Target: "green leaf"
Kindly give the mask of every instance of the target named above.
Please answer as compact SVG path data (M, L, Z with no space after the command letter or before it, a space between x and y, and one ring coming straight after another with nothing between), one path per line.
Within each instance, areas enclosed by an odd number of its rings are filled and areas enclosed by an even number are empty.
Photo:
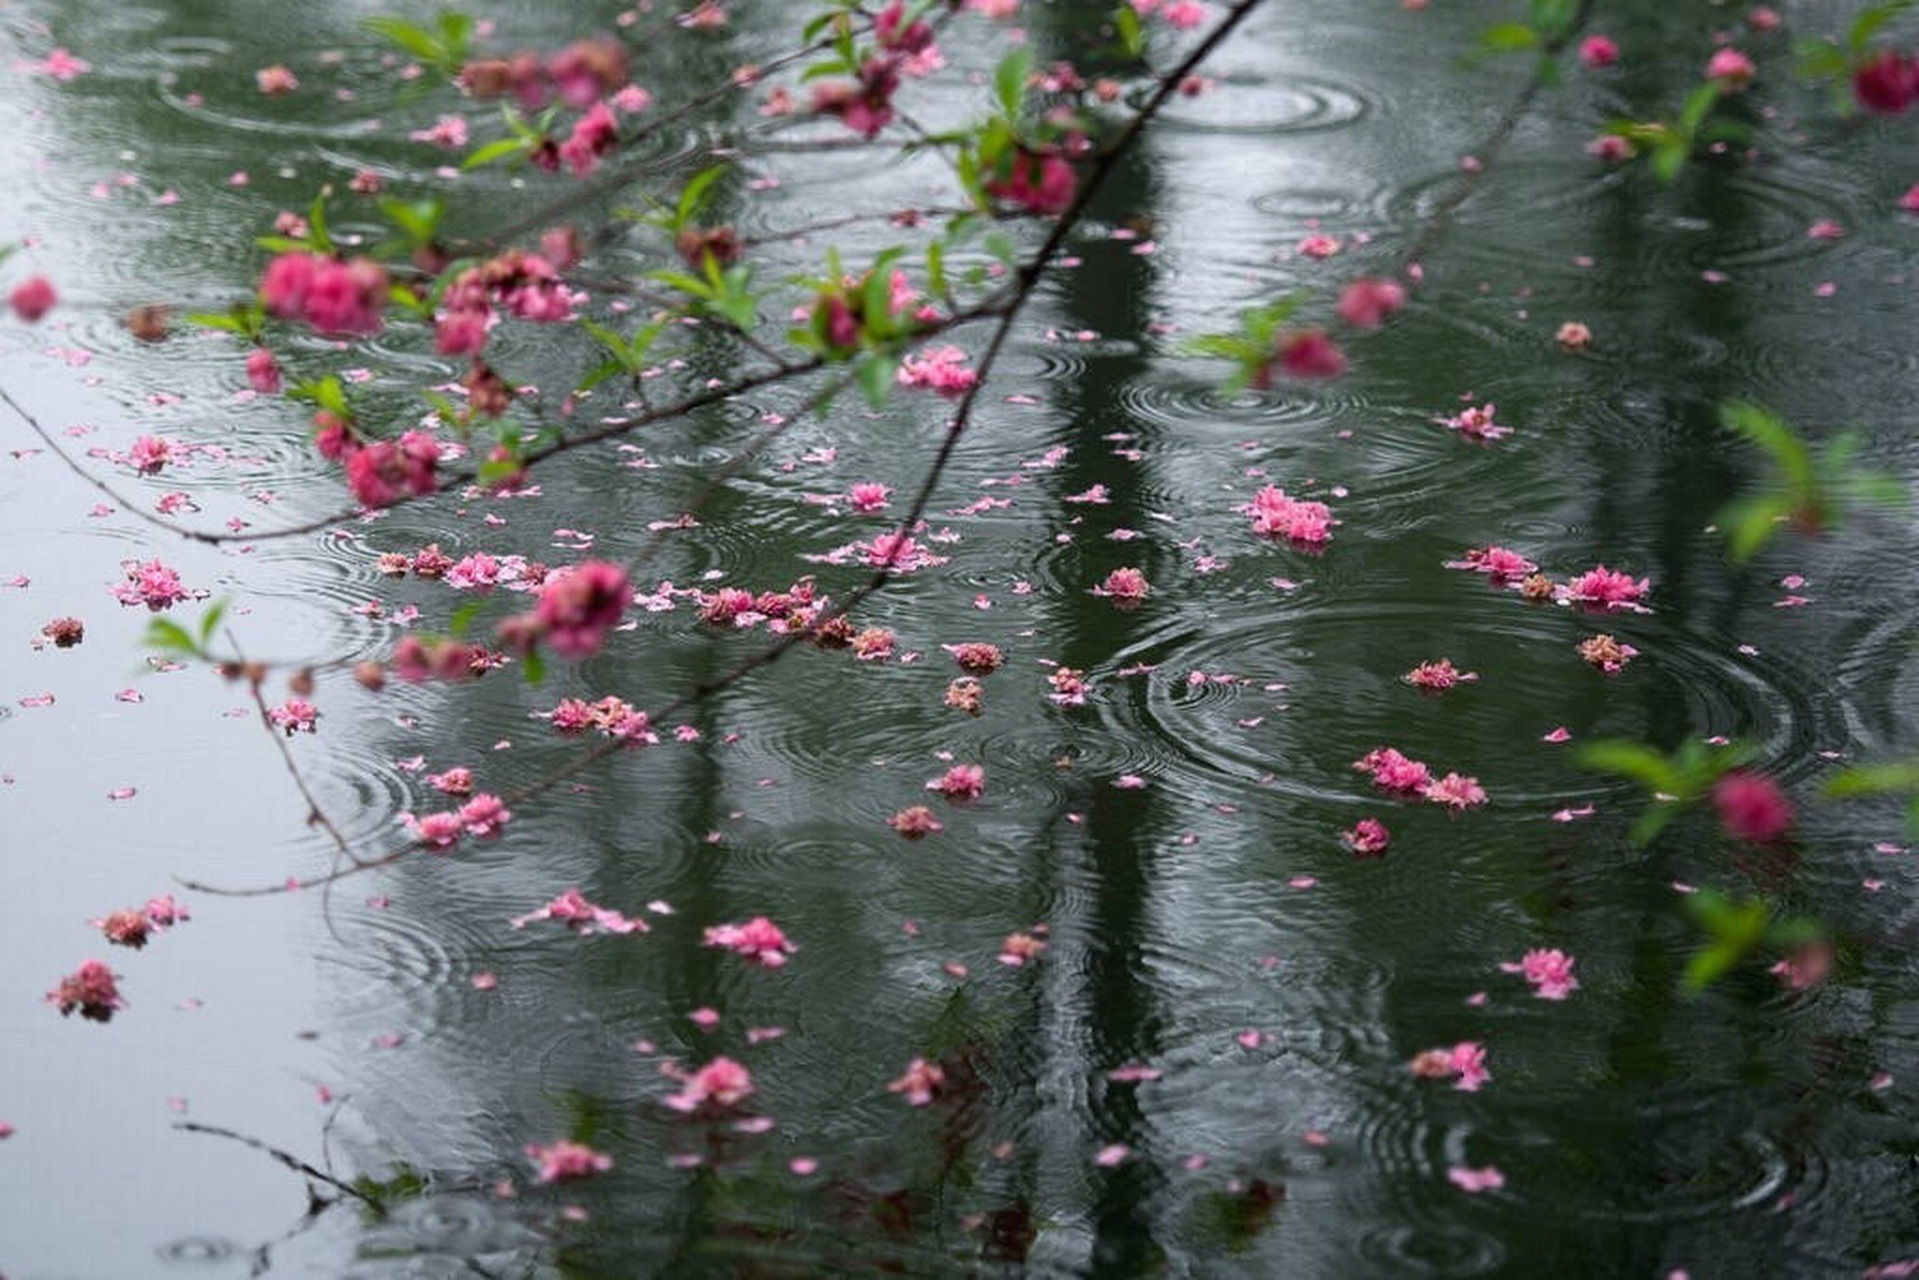
M1024 100L1027 80L1031 71L1033 58L1030 49L1023 46L1007 54L999 63L994 74L995 96L1004 117L1010 121L1017 121Z
M1539 34L1529 26L1517 23L1506 23L1487 28L1480 33L1479 44L1482 49L1497 53L1513 52L1532 49L1539 44Z
M526 684L537 686L544 681L546 669L543 656L538 648L534 647L528 650L521 660L521 669L523 678Z
M1912 6L1915 0L1886 0L1886 2L1870 6L1857 15L1848 31L1848 44L1855 55L1863 54L1875 34L1888 22Z
M526 153L531 150L531 143L524 137L516 136L493 141L477 148L464 159L461 165L462 170L470 170L484 166L508 156Z
M484 605L484 600L474 599L463 604L451 614L448 626L448 634L455 639L462 639L471 623Z
M689 179L682 191L677 204L675 220L670 229L676 231L690 224L694 218L700 214L708 198L708 194L715 182L727 172L730 166L716 165L703 170Z
M1017 269L1017 251L1011 238L1001 231L990 232L984 239L983 246L988 253L1010 270Z
M190 313L184 318L187 323L223 331L243 334L248 331L248 326L237 310L232 313Z
M627 367L620 359L608 359L587 374L577 387L575 392L587 392L608 378L620 373Z
M1684 102L1679 119L1679 131L1689 136L1696 135L1700 125L1722 97L1722 84L1716 80L1708 80L1694 89Z
M364 19L361 24L364 29L387 40L420 59L439 64L445 51L440 40L429 30L395 17L378 16Z
M325 208L325 197L323 193L315 196L310 206L308 218L310 240L314 247L323 253L332 253L335 248L328 230Z
M1815 476L1811 454L1803 442L1779 416L1751 402L1733 401L1720 406L1720 418L1723 425L1761 448L1781 470L1787 483L1796 490L1808 487Z
M229 607L229 601L223 598L210 605L203 616L199 625L200 642L202 646L208 645Z
M1678 793L1683 785L1679 772L1668 758L1653 748L1642 743L1619 739L1589 742L1575 752L1575 760L1588 769L1615 774L1640 783L1653 790Z
M1714 518L1728 540L1728 555L1736 563L1747 563L1775 534L1781 521L1793 515L1794 503L1776 494L1736 500L1722 508Z
M1827 781L1823 794L1836 798L1849 798L1895 794L1919 791L1919 760L1850 766Z
M898 363L892 356L879 353L874 353L863 360L858 370L858 383L870 406L876 410L883 407L894 384Z
M169 619L155 617L150 620L142 641L147 647L167 652L190 656L198 655L200 648L190 633L177 623Z
M1116 13L1116 26L1122 48L1129 57L1137 59L1144 53L1145 39L1143 28L1137 12L1130 3L1120 3Z
M1650 161L1653 171L1660 181L1669 184L1675 180L1689 158L1690 149L1685 141L1668 135L1664 137L1655 145Z

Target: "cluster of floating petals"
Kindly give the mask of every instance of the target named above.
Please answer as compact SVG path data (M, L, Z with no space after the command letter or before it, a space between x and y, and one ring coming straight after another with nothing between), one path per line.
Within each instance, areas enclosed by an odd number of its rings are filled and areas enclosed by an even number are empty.
M1386 791L1417 794L1423 792L1433 780L1429 767L1422 762L1411 759L1392 747L1380 747L1369 752L1351 766L1357 771L1370 773L1374 785Z
M1437 420L1440 424L1458 432L1462 438L1483 443L1499 439L1511 433L1511 429L1495 420L1496 406L1490 402L1483 405L1470 406L1454 416Z
M113 1013L126 1007L117 987L116 976L105 963L90 959L82 962L75 972L62 978L57 988L46 995L47 1002L56 1004L63 1017L78 1011L84 1019L102 1022L110 1021Z
M1003 665L1004 656L998 646L988 643L971 642L959 644L942 644L942 648L952 656L959 667L968 674L977 676L991 673Z
M1611 635L1602 633L1590 637L1578 644L1577 650L1583 660L1608 675L1617 675L1638 652L1633 646L1619 642Z
M110 943L136 949L142 948L155 930L164 930L190 918L190 912L169 894L151 899L144 907L128 907L111 912L105 917L89 921L90 925L101 930L103 935Z
M1365 818L1358 821L1355 826L1343 834L1342 838L1355 854L1366 857L1383 857L1390 844L1390 832L1383 823L1374 818Z
M1443 657L1436 661L1421 663L1401 677L1408 684L1425 692L1438 692L1450 689L1459 684L1478 681L1479 676L1473 672L1462 672L1455 668L1449 658Z
M549 712L534 714L548 720L556 731L566 734L575 734L595 730L611 737L642 745L656 744L659 738L651 726L649 716L616 696L610 695L591 703L578 699L564 699Z
M936 834L944 829L930 808L919 804L899 811L887 823L900 835L911 840L916 840L930 834Z
M1329 539L1332 526L1337 523L1327 505L1320 502L1293 498L1276 486L1266 486L1257 492L1251 502L1240 509L1251 518L1254 532L1262 536L1280 538L1310 546L1321 546Z
M1412 1060L1410 1067L1414 1075L1424 1079L1453 1079L1457 1090L1475 1092L1492 1079L1485 1065L1485 1047L1482 1043L1469 1041L1423 1051Z
M1517 552L1501 546L1488 546L1483 548L1467 548L1460 560L1445 562L1444 568L1477 572L1487 575L1498 582L1522 579L1536 572L1538 565Z
M706 928L703 935L704 946L725 948L762 967L775 968L783 966L796 948L769 918L760 915L742 924L726 923Z
M616 911L591 903L576 889L568 889L543 906L510 922L512 928L521 929L531 923L550 920L561 923L574 932L583 936L599 933L624 934L649 932L649 928L644 921L627 917Z
M683 1089L664 1098L665 1104L673 1110L688 1114L701 1110L725 1110L736 1106L755 1091L750 1073L744 1065L720 1055L693 1072L687 1075L671 1064L663 1064L662 1071L680 1080Z
M110 592L124 605L135 606L144 605L152 612L163 611L180 602L199 597L203 593L191 592L184 587L177 572L156 559L144 562L129 560L122 563L126 580L113 586Z
M582 1179L610 1170L613 1165L612 1157L583 1144L565 1140L560 1140L546 1146L527 1144L525 1153L537 1166L539 1183L552 1183Z
M917 1107L929 1105L939 1093L945 1082L944 1073L940 1067L920 1057L915 1057L903 1074L888 1084L888 1091L901 1094L910 1105Z
M908 387L929 389L946 398L955 399L964 395L977 381L977 372L966 365L967 354L958 347L945 345L929 347L917 354L905 356L896 374L898 384Z
M1142 603L1150 593L1150 585L1142 571L1135 567L1123 567L1112 570L1100 585L1091 589L1091 595L1111 599L1118 607L1132 607Z
M1430 782L1422 792L1423 797L1430 802L1443 805L1456 811L1483 805L1487 799L1486 793L1478 784L1476 779L1452 771L1443 777Z
M1051 701L1060 706L1079 706L1085 704L1087 689L1083 671L1063 666L1059 666L1048 676L1053 692L1048 695Z
M297 732L315 733L320 712L309 701L291 696L282 705L269 709L268 718L274 726L281 729L290 737Z
M1016 932L1008 936L1003 942L997 957L1000 963L1018 968L1030 961L1037 961L1048 945L1043 937L1037 936L1043 930L1036 930L1034 934Z
M1634 580L1629 574L1608 568L1601 564L1560 585L1555 592L1555 598L1564 603L1575 603L1606 610L1628 609L1639 612L1649 612L1641 602L1649 588L1647 579Z
M953 801L978 799L983 792L984 780L984 768L977 765L953 765L941 777L928 781L926 789L939 792Z
M1558 949L1531 949L1517 962L1501 962L1500 967L1503 972L1521 974L1532 987L1537 998L1555 1001L1565 1000L1580 984L1572 972L1575 960Z

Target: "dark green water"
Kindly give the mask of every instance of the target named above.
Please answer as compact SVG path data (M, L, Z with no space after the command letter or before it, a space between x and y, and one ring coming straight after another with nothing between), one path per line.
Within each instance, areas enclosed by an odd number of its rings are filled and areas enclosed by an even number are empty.
M308 1276L949 1274L1839 1276L1919 1256L1912 869L1895 807L1816 801L1835 767L1919 748L1911 516L1862 519L1819 541L1785 535L1743 569L1705 526L1761 469L1715 425L1723 399L1763 401L1817 437L1856 424L1875 466L1911 477L1915 236L1897 197L1919 177L1912 120L1848 125L1790 75L1789 37L1820 31L1837 6L1791 6L1788 33L1742 39L1762 73L1735 111L1759 125L1757 157L1696 164L1670 188L1582 153L1603 116L1670 109L1738 14L1727 6L1598 5L1625 62L1543 97L1425 261L1413 305L1332 384L1232 395L1177 346L1252 302L1395 267L1525 75L1517 62L1461 70L1453 54L1506 6L1271 2L1118 170L1016 333L928 517L941 556L857 611L919 658L867 663L804 649L674 719L700 733L604 763L520 811L505 838L307 893L246 901L185 894L196 917L140 953L108 952L84 921L191 879L250 886L324 871L329 854L237 687L203 670L147 671L137 615L106 594L124 558L162 556L190 585L232 598L248 654L288 661L386 654L409 604L436 627L466 598L441 583L381 577L375 557L424 545L561 562L629 556L800 391L764 392L542 470L540 497L434 501L329 535L213 552L113 513L10 419L0 466L0 600L0 881L13 908L0 946L0 1267L9 1277ZM409 96L354 25L371 7L185 3L8 9L9 59L70 47L93 68L66 85L11 70L0 103L11 167L0 224L64 295L46 324L3 332L4 385L79 453L155 433L209 449L155 478L92 460L132 500L188 491L208 527L235 515L262 530L333 511L342 495L293 405L246 398L238 346L189 333L142 347L117 322L133 304L218 307L249 287L270 216L371 165L401 194L422 189L441 156L403 140L451 101ZM291 743L329 813L368 849L395 839L399 814L441 807L425 776L456 765L509 792L578 753L534 714L569 696L658 705L765 643L703 626L684 597L535 689L502 672L461 688L319 686L320 733ZM851 589L862 571L805 560L893 526L813 499L879 480L902 509L938 440L946 403L903 395L796 421L648 565L642 586ZM1791 847L1754 854L1692 814L1646 852L1624 836L1642 801L1541 738L1559 725L1583 740L1734 737L1802 803ZM1699 937L1675 884L1767 895L1834 934L1840 958L1825 985L1787 992L1757 959L1697 998L1679 987ZM945 198L939 165L806 151L747 162L776 184L731 211L752 234ZM1602 562L1650 579L1652 613L1588 619L1441 566L1496 542L1565 577ZM715 35L651 41L634 71L662 102L783 49L793 10L764 2ZM413 1169L428 1189L379 1222L341 1206L304 1225L300 1179L250 1149L172 1128L184 1115L380 1181ZM417 415L409 383L458 373L414 326L344 358L314 339L275 342L298 367L362 366L388 413ZM1480 780L1490 804L1456 816L1373 793L1350 762L1381 744ZM760 1131L670 1111L662 1061L745 1061ZM1264 483L1328 500L1341 523L1321 556L1256 539L1237 510ZM131 1006L106 1027L58 1019L40 994L91 954L112 960ZM502 332L497 363L554 406L587 358L526 326ZM569 887L653 925L646 936L580 937L507 924ZM536 1187L522 1147L573 1134L615 1157L610 1174L562 1189ZM768 914L799 947L777 972L700 945L706 926ZM565 179L459 178L461 230L515 216ZM1038 57L1081 60L1099 5L1028 2L1023 22ZM504 47L611 28L614 8L503 6ZM978 719L942 705L953 642L1002 646ZM1408 1072L1423 1048L1483 1041L1492 1082L1471 1093ZM1580 989L1549 1003L1498 967L1537 947L1574 954ZM929 122L976 113L984 91L951 72L902 99ZM1435 425L1472 391L1516 431L1483 449ZM943 1096L917 1109L886 1086L918 1056L944 1065ZM953 807L922 789L955 761L985 766L985 796ZM1143 568L1154 593L1132 613L1088 592L1118 566ZM1399 676L1443 655L1481 679L1430 699ZM589 264L626 275L659 264L658 236L638 231ZM1608 679L1572 651L1603 629L1642 655ZM693 375L729 375L747 356L711 335L684 351ZM764 249L764 278L818 269L823 239ZM1373 814L1394 833L1384 860L1354 858L1339 833ZM77 651L28 649L43 622L70 613L88 624ZM925 800L947 829L909 844L885 820ZM1049 662L1089 673L1084 707L1050 703ZM1046 925L1047 950L1021 968L996 962L1004 938ZM692 125L652 144L670 172L703 145ZM289 64L302 91L263 100L252 70ZM946 46L962 70L991 64L977 24ZM1505 1186L1468 1195L1446 1173L1490 1164ZM1314 230L1346 244L1323 263L1296 252ZM1553 341L1568 319L1597 335L1581 356ZM892 240L853 231L839 240L855 261Z

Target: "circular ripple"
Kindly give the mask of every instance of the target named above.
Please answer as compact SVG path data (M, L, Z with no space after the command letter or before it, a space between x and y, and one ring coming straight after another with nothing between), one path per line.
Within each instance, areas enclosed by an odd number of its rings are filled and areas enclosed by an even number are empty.
M1265 67L1224 70L1212 76L1217 86L1194 98L1176 98L1160 112L1159 123L1177 131L1240 135L1305 134L1345 128L1381 110L1384 104L1368 87L1332 78L1319 71L1291 73L1283 69ZM1143 106L1148 92L1142 89L1128 100L1135 109Z
M189 1237L161 1245L155 1252L161 1261L170 1265L199 1266L217 1265L232 1257L238 1248L233 1242L215 1237Z

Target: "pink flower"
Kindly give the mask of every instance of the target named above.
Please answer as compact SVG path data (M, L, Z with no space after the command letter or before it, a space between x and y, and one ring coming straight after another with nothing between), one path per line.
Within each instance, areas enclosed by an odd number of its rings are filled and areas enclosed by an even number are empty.
M559 156L577 176L585 176L597 169L599 157L612 149L618 142L618 123L610 107L604 102L598 102L577 121L570 135L559 147Z
M1919 182L1915 184L1907 190L1901 198L1900 205L1901 209L1907 212L1919 213Z
M977 800L983 792L984 770L980 765L954 765L939 778L929 781L926 785L926 789L940 792L950 800Z
M1505 1187L1504 1174L1495 1166L1489 1165L1478 1169L1461 1166L1448 1167L1447 1177L1454 1186L1467 1193L1477 1193L1488 1190L1495 1190Z
M465 119L457 115L442 115L431 128L413 131L408 135L411 140L433 144L444 148L453 149L464 147L468 140L468 127Z
M1589 68L1598 69L1615 65L1619 57L1619 48L1613 40L1603 35L1594 35L1586 38L1579 46L1578 55L1582 64Z
M1262 536L1282 538L1311 547L1321 546L1330 538L1330 527L1336 523L1328 506L1320 502L1293 498L1277 487L1265 486L1256 493L1252 501L1240 509L1251 517L1254 532Z
M29 323L37 322L57 303L57 295L51 283L42 275L34 275L14 288L9 297L9 303L14 312L23 320Z
M28 65L27 69L45 75L62 82L67 82L90 70L90 64L74 55L64 47L55 47L42 62Z
M1280 364L1286 374L1296 378L1332 378L1343 374L1348 367L1346 358L1337 346L1322 330L1307 330L1285 336L1277 351Z
M770 919L761 915L741 924L726 923L704 929L703 945L729 949L751 962L766 968L781 968L796 948Z
M437 850L449 849L457 843L464 831L464 826L457 812L437 812L418 819L408 815L407 820L416 839L430 848Z
M901 386L929 389L948 399L959 399L977 382L977 372L966 366L967 354L957 346L943 345L928 348L919 353L906 355L897 372L896 379Z
M854 509L865 514L872 514L886 509L892 492L890 488L877 482L862 482L852 485L847 496Z
M291 92L299 87L299 81L293 72L284 65L276 64L255 71L256 87L260 93L267 96L279 96Z
M618 624L634 593L622 567L606 561L589 560L548 577L542 587L536 614L555 650L568 658L584 658L600 651L607 631Z
M561 1139L545 1147L529 1143L523 1150L538 1166L538 1182L549 1183L580 1179L609 1170L613 1165L613 1158L584 1145Z
M1770 7L1762 5L1751 9L1746 16L1746 23L1752 31L1761 33L1775 30L1782 25L1783 20L1778 12Z
M1363 278L1351 282L1343 290L1337 305L1337 314L1345 322L1359 328L1376 329L1388 318L1406 306L1407 296L1405 288L1395 280Z
M568 889L540 908L509 922L513 928L520 929L530 923L546 920L559 921L572 931L585 937L597 932L624 934L649 932L649 928L643 920L628 918L616 911L598 906L586 900L578 889Z
M1561 600L1577 602L1609 610L1624 608L1645 612L1639 602L1649 589L1647 579L1633 580L1628 573L1610 569L1601 564L1564 584L1556 593Z
M143 909L144 913L151 924L156 928L165 929L190 918L190 912L185 906L176 902L171 893L150 899Z
M117 990L116 977L105 963L90 959L82 962L75 972L63 978L55 990L47 993L46 1002L57 1004L63 1018L78 1010L83 1018L105 1023L110 1020L114 1012L127 1006Z
M309 701L295 697L290 697L282 704L269 710L268 717L273 725L283 730L290 737L297 732L315 733L320 712Z
M1048 696L1057 706L1079 706L1085 703L1087 688L1083 671L1062 666L1055 668L1048 678L1053 690Z
M1582 351L1589 347L1593 339L1592 331L1586 324L1576 321L1568 321L1561 324L1555 332L1555 340L1562 349L1568 352Z
M1829 976L1833 955L1830 945L1822 941L1815 941L1801 945L1771 967L1768 971L1778 977L1783 985L1792 990L1804 990L1822 983Z
M1112 570L1100 586L1093 589L1091 594L1112 599L1120 607L1133 607L1144 601L1150 591L1150 585L1142 572L1138 568L1125 567Z
M1633 143L1625 136L1614 134L1607 134L1597 138L1585 145L1587 153L1607 163L1621 163L1632 158L1636 153Z
M1720 778L1712 789L1712 798L1723 828L1735 838L1754 843L1769 843L1783 838L1793 826L1794 816L1790 802L1774 782L1764 776L1737 769Z
M1055 153L1038 154L1022 150L1013 155L1010 178L992 178L984 185L990 194L1009 200L1035 214L1056 215L1064 212L1070 205L1076 192L1078 179L1071 166L1063 157Z
M1423 763L1405 756L1396 749L1382 746L1370 752L1351 766L1357 771L1371 773L1374 785L1388 791L1411 793L1423 793L1432 783L1429 767Z
M302 313L309 324L324 335L362 335L376 332L382 325L381 312L388 299L390 283L385 269L371 259L362 257L346 263L331 259L318 259L302 299Z
M1852 75L1855 96L1862 106L1873 112L1884 114L1901 114L1919 98L1919 60L1892 50L1882 50L1859 64Z
M1532 985L1537 998L1554 1001L1564 1001L1580 984L1572 973L1574 959L1559 950L1532 949L1527 951L1519 962L1502 962L1499 967L1505 972L1522 974L1527 982Z
M1028 961L1037 961L1048 945L1044 940L1029 934L1016 932L1008 936L1003 942L997 958L1000 963L1014 967L1024 966Z
M919 839L929 834L935 834L944 829L930 809L925 806L915 805L895 813L888 823L894 830L907 839Z
M1426 800L1452 808L1456 811L1485 804L1487 797L1485 791L1477 784L1476 779L1450 772L1443 777L1429 783L1422 793Z
M1384 856L1390 842L1390 833L1383 823L1371 817L1362 819L1350 830L1342 834L1342 838L1357 855L1370 857Z
M467 795L471 793L473 785L472 771L464 767L453 767L440 774L427 775L428 783L444 793L459 795Z
M952 655L957 665L964 671L974 675L986 675L998 669L1004 662L1004 655L996 645L980 642L968 642L955 645L941 645L943 649Z
M488 793L480 793L472 797L458 812L458 818L465 832L478 838L488 838L497 836L506 823L511 820L512 815L498 796Z
M144 913L135 908L124 908L109 913L106 917L88 922L102 931L103 935L110 943L137 949L144 948L153 924Z
M902 1094L911 1106L920 1107L930 1104L944 1086L945 1078L942 1069L920 1057L915 1057L901 1076L888 1084L888 1091Z
M1454 688L1457 684L1477 681L1477 673L1458 671L1447 657L1437 661L1421 663L1402 678L1409 684L1423 691L1439 692Z
M1437 420L1444 425L1459 432L1463 438L1485 443L1511 434L1511 429L1495 421L1496 406L1490 402L1482 406L1469 406L1456 416Z
M1705 75L1707 79L1723 81L1730 88L1736 90L1749 83L1756 73L1756 67L1749 57L1739 50L1729 47L1722 47L1715 52L1707 64Z
M837 116L851 129L869 140L877 136L895 116L890 100L900 84L899 62L896 58L875 56L862 66L857 84L838 83L816 85L813 92L813 109L817 114Z
M713 1059L688 1077L683 1077L683 1089L678 1093L670 1095L664 1100L668 1108L685 1113L691 1113L704 1107L727 1110L742 1101L754 1091L750 1073L746 1067L721 1055Z
M1433 1079L1456 1078L1455 1088L1464 1091L1478 1091L1491 1077L1484 1064L1485 1048L1480 1042L1460 1042L1452 1046L1428 1049L1415 1056L1410 1065L1412 1072L1420 1078Z
M265 347L256 347L250 352L246 361L246 372L248 380L253 389L262 394L277 394L282 387L282 370L273 353Z
M1497 580L1510 580L1523 578L1537 569L1537 565L1517 552L1497 545L1484 548L1470 548L1465 551L1462 560L1446 562L1445 568L1469 570L1486 574Z
M1323 234L1316 233L1303 238L1296 247L1296 251L1303 256L1323 260L1340 252L1341 244L1337 238Z
M182 584L177 572L156 559L144 563L133 561L122 562L128 580L111 588L112 594L124 605L145 605L151 612L159 612L192 597Z
M173 443L164 437L146 436L137 437L128 454L128 462L141 474L154 474L163 469L165 465L174 460Z

